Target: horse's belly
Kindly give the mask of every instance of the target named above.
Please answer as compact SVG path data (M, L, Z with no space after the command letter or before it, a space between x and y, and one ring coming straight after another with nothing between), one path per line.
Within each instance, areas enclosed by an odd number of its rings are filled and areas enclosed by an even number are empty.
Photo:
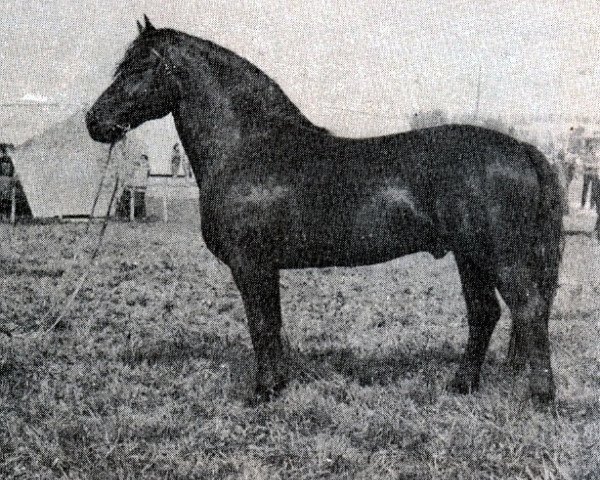
M353 210L348 206L341 206L319 221L313 222L297 236L291 237L295 240L288 246L280 257L286 261L282 262L282 268L294 268L336 266L354 266L381 263L405 255L425 250L433 251L438 237L429 218L415 207L411 197L406 190L385 188ZM438 256L439 248L434 255Z
M434 237L433 224L413 206L398 199L397 201L390 201L376 202L362 208L356 219L350 240L350 248L358 258L389 260L404 255L428 249Z

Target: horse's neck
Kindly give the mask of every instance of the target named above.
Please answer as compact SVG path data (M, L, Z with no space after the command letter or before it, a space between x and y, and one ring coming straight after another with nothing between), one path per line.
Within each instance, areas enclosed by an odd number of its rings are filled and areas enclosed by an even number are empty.
M261 71L242 58L216 45L201 43L197 45L191 42L191 47L170 60L182 68L184 78L179 80L179 86L182 90L180 101L173 113L180 138L193 167L195 176L200 182L213 171L218 171L229 161L237 157L233 154L249 136L270 135L283 125L316 131L326 134L327 130L313 125L287 97L277 84ZM212 48L211 55L206 55L205 48ZM188 41L197 42L197 38Z
M201 186L205 178L213 170L217 168L229 149L234 147L235 139L239 138L242 128L229 99L224 93L222 87L208 72L206 61L200 55L187 57L177 56L167 60L177 67L176 82L180 92L179 102L172 111L177 131L198 182Z
M227 72L220 72L220 78L213 73L214 68L207 68L207 63L202 59L188 59L178 61L179 65L186 64L187 73L184 79L179 79L179 88L182 90L178 106L172 111L178 133L194 170L196 177L200 182L212 172L220 170L226 162L231 161L243 138L252 135L268 134L275 123L265 116L270 113L276 116L277 112L265 105L265 99L260 98L264 84L259 81L237 86L227 82ZM263 105L256 106L262 101Z
M177 131L198 183L202 188L206 178L223 167L232 154L238 147L241 136L241 128L226 105L215 104L208 115L204 106L198 102L188 101L182 101L172 113Z

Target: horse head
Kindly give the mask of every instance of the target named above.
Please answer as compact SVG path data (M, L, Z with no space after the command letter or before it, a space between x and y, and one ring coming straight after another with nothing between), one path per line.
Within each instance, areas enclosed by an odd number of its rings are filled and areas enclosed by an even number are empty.
M128 48L123 59L116 69L113 82L88 112L87 119L88 130L93 139L102 142L113 142L122 138L127 131L138 126L146 121L162 117L179 109L183 103L188 116L192 113L195 122L194 131L211 136L215 132L246 131L260 129L265 130L283 122L321 133L328 133L325 129L313 125L289 99L275 81L245 59L231 51L212 42L166 28L156 29L145 16L145 24L138 23L139 35Z
M176 104L179 93L177 81L172 73L172 67L165 57L168 44L165 40L166 32L155 28L145 15L145 25L137 22L139 34L127 50L123 59L116 69L112 83L101 95L87 113L86 124L91 137L96 141L110 143L120 140L130 130L149 120L160 118L170 113Z

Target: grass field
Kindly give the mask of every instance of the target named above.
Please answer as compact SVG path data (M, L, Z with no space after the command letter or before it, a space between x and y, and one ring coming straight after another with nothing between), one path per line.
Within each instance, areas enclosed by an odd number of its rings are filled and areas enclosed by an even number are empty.
M600 478L600 245L588 237L568 237L560 288L551 320L551 340L558 395L555 412L536 412L528 400L526 377L511 378L504 365L509 323L505 312L497 328L482 376L481 392L467 396L450 395L444 390L455 370L467 336L464 305L452 256L436 261L424 253L369 268L284 271L281 284L284 322L292 372L291 384L278 399L256 408L247 404L253 388L254 362L242 306L227 269L206 250L197 225L109 224L103 253L58 330L43 335L75 286L96 240L94 234L84 235L84 225L0 225L0 326L13 335L0 334L0 478L145 479L206 479L349 478L367 479Z

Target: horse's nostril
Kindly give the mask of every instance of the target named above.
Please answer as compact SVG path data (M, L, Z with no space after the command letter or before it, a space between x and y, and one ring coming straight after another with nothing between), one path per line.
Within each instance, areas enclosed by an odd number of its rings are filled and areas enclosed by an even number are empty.
M99 120L95 115L88 113L85 120L87 129L90 136L93 140L104 143L111 143L122 139L125 135L129 128L115 123Z

